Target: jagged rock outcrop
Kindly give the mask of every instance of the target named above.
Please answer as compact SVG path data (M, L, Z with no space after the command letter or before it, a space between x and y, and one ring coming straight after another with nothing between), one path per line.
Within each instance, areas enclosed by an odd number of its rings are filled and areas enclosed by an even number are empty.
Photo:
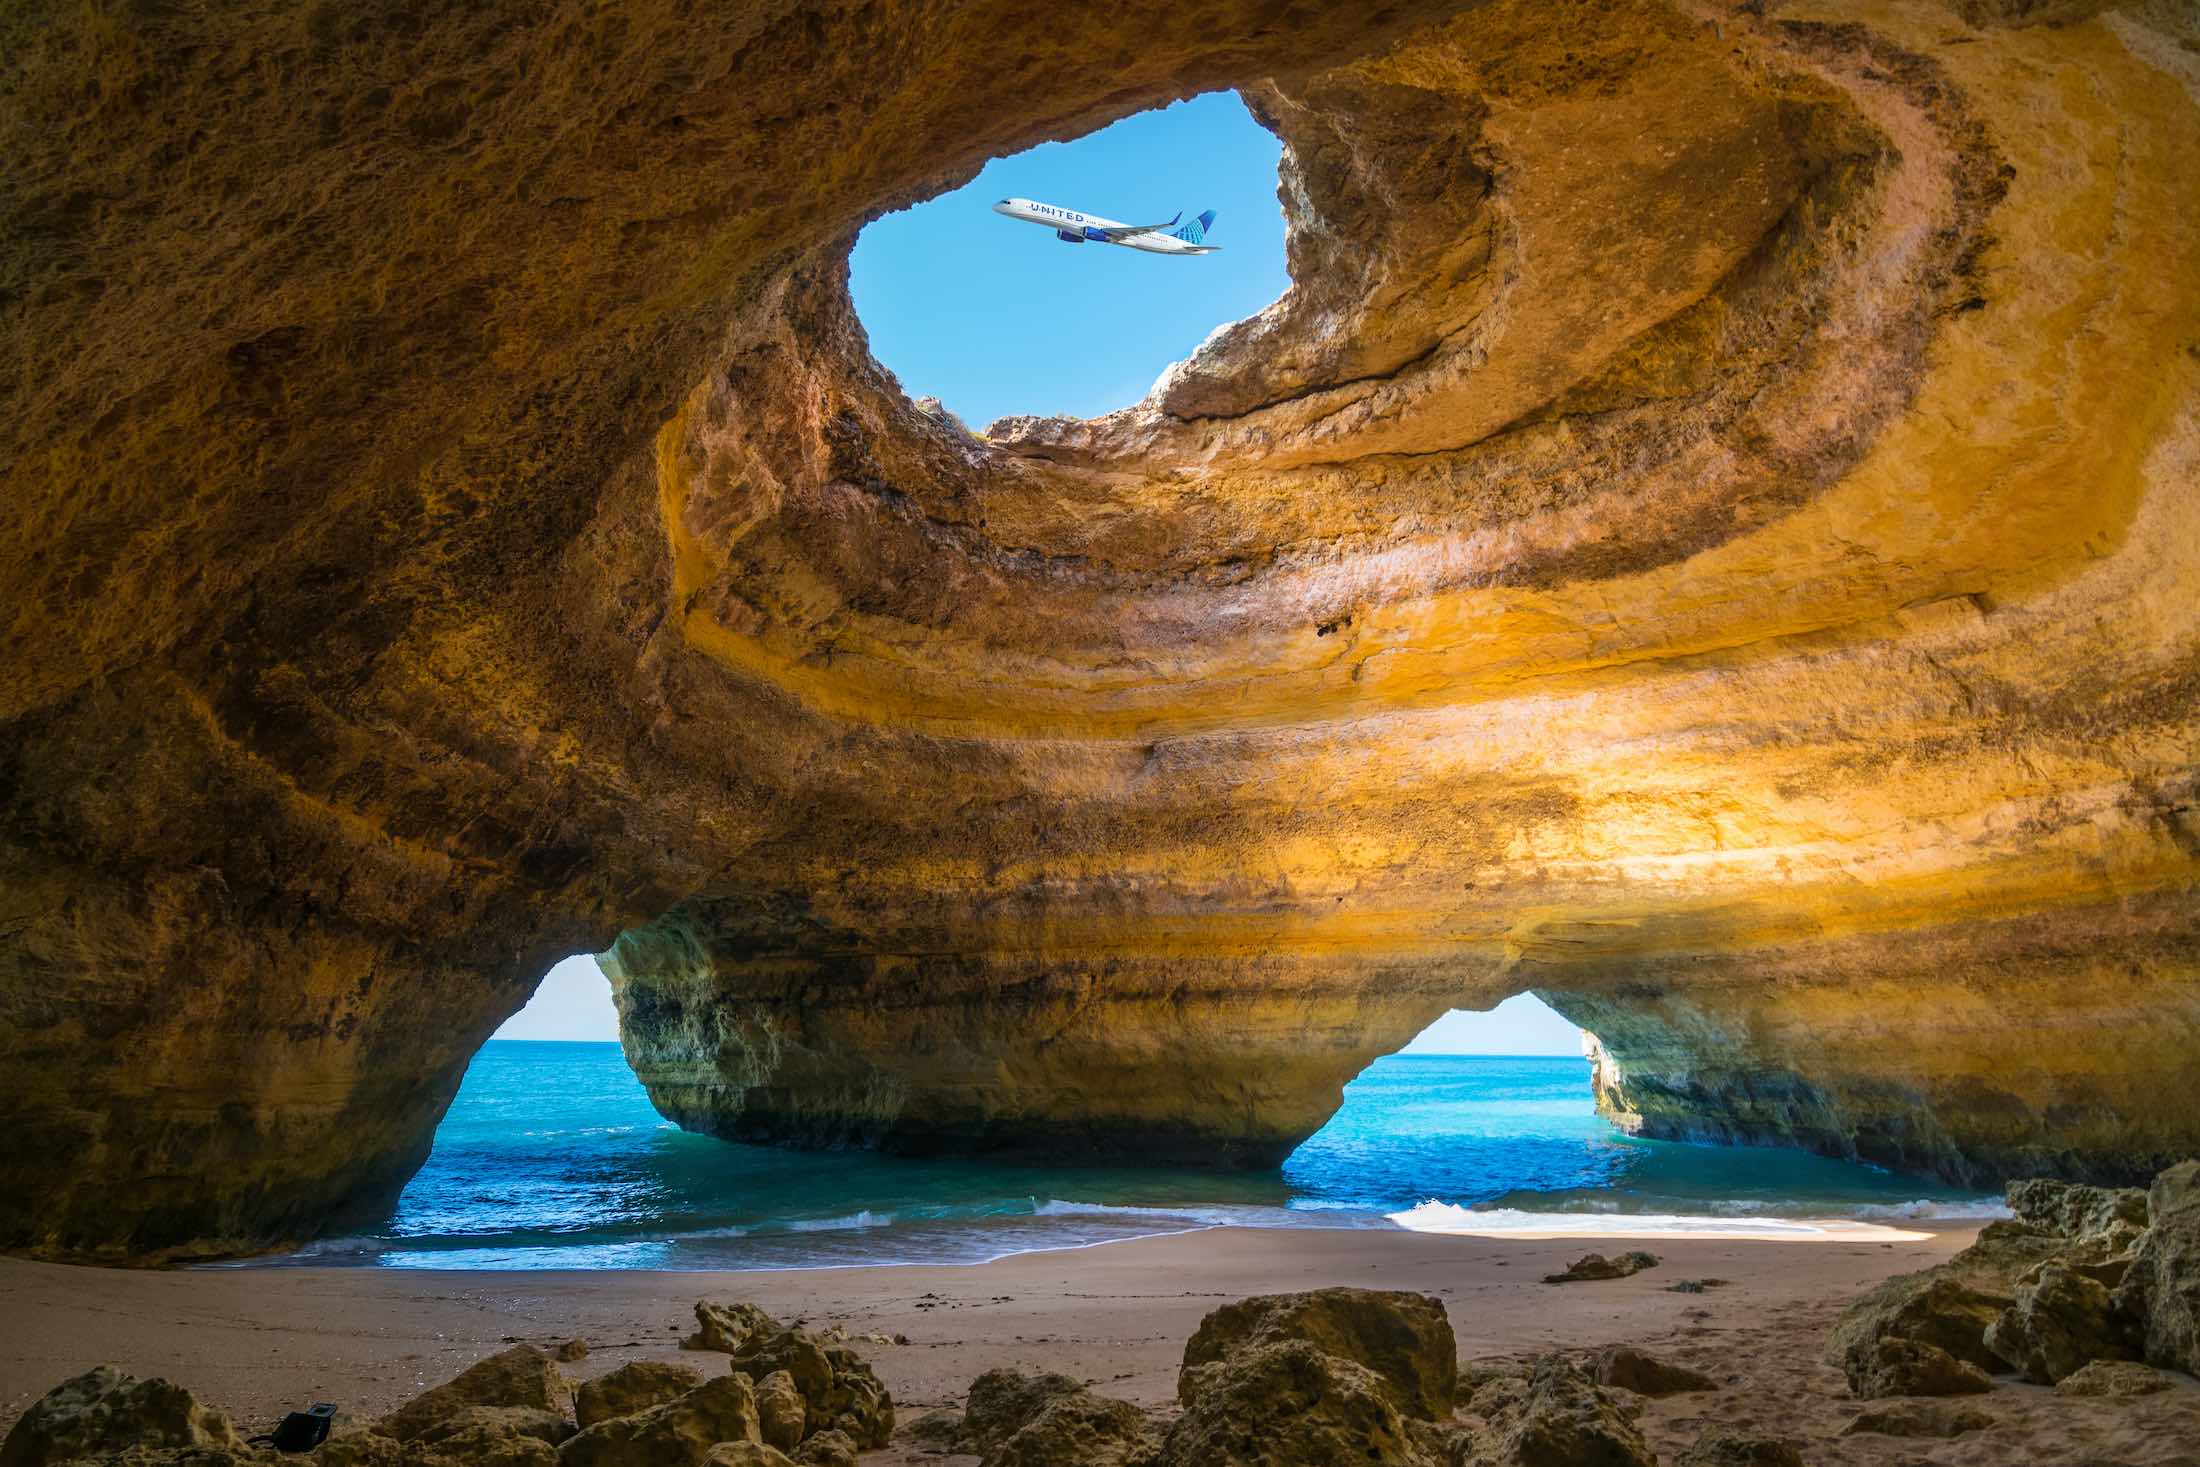
M2172 1382L2162 1373L2136 1361L2096 1360L2056 1382L2055 1392L2058 1396L2123 1398L2155 1394L2171 1388Z
M1910 1438L1947 1439L1994 1425L1992 1417L1973 1407L1938 1401L1898 1400L1861 1411L1843 1430L1843 1435L1871 1434Z
M1986 1330L1982 1339L1987 1349L2016 1367L2029 1381L2053 1385L2094 1361L2130 1359L2134 1355L2123 1326L2113 1310L2109 1291L2102 1283L2051 1261L2017 1286L2013 1301Z
M2200 1215L2200 1161L2164 1169L2148 1190L2105 1190L2046 1178L2011 1182L2007 1195L2016 1217L1987 1223L1968 1246L1943 1264L1886 1280L1852 1302L1836 1324L1827 1353L1843 1367L1853 1393L1861 1397L1963 1394L1992 1389L1989 1373L2013 1368L2035 1383L2053 1385L2091 1371L2073 1394L2113 1393L2125 1378L2112 1368L2139 1355L2189 1370L2192 1312L2192 1220Z
M723 1301L699 1300L694 1307L697 1329L681 1343L683 1349L733 1354L746 1348L752 1339L774 1332L780 1327L768 1312L748 1301Z
M994 1370L973 1380L960 1418L930 1423L925 1432L953 1449L978 1456L985 1467L1122 1467L1149 1462L1160 1433L1133 1404L1098 1395L1075 1379L1057 1374L1029 1376L1014 1370Z
M2136 1335L2148 1361L2200 1375L2200 1159L2169 1168L2154 1179L2148 1191L2147 1230L2133 1247L2131 1265L2118 1284L2114 1302L2119 1317Z
M300 6L96 7L28 0L0 26L0 1104L0 1247L125 1262L262 1249L386 1205L418 1162L472 1052L563 953L606 951L634 1066L665 1113L696 1129L753 1140L1273 1162L1328 1115L1343 1081L1442 1011L1534 989L1602 1039L1605 1105L1649 1134L1794 1144L1972 1181L2033 1171L2128 1184L2199 1148L2200 967L2200 297L2193 16L2166 4L2068 6L2053 26L1932 0L1288 7L1262 0L1088 8L633 4L606 11ZM1142 403L1092 422L1010 419L979 439L919 410L870 358L844 274L861 223L970 177L988 158L1210 87L1239 87L1284 141L1292 291L1197 351Z
M23 1412L0 1443L0 1467L42 1467L131 1447L237 1449L244 1445L226 1415L200 1405L187 1390L163 1379L140 1379L100 1365L55 1387Z
M1852 1393L1860 1397L1962 1394L1991 1389L1988 1373L2006 1368L2006 1363L1986 1345L1985 1334L2014 1300L2012 1279L1978 1259L1961 1255L1949 1264L1892 1278L1866 1292L1844 1312L1829 1343L1829 1354L1843 1367Z
M701 1302L696 1309L705 1329L721 1334L747 1323L746 1349L789 1356L791 1364L757 1378L739 1368L709 1379L685 1365L632 1361L571 1391L551 1355L525 1343L491 1356L364 1427L342 1422L313 1453L327 1467L853 1467L859 1449L883 1445L893 1426L891 1405L865 1361L839 1346L821 1347L805 1332L783 1329L754 1305ZM200 1406L181 1388L161 1380L139 1381L102 1366L56 1388L25 1412L0 1445L0 1463L15 1467L270 1467L291 1457L242 1440L222 1414ZM578 1425L564 1411L572 1394Z
M1701 1438L1682 1453L1677 1461L1677 1467L1805 1467L1805 1459L1798 1444L1790 1439L1714 1431Z
M779 1328L755 1335L731 1357L731 1368L763 1383L782 1377L804 1408L798 1430L802 1435L834 1429L850 1437L861 1450L884 1446L896 1422L891 1396L869 1365L851 1348L821 1339L800 1328Z
M760 1429L751 1380L746 1374L735 1373L711 1378L690 1391L636 1413L612 1418L580 1431L559 1447L561 1467L699 1467L721 1442L760 1442Z
M1656 1467L1657 1460L1622 1400L1604 1391L1565 1358L1553 1354L1537 1361L1526 1380L1488 1409L1486 1429L1471 1436L1459 1457L1464 1467Z
M1200 1391L1201 1372L1240 1351L1291 1341L1305 1341L1324 1353L1362 1364L1377 1375L1380 1392L1403 1414L1427 1421L1449 1417L1459 1381L1453 1333L1443 1302L1431 1295L1337 1287L1285 1295L1253 1296L1208 1313L1185 1348L1179 1380L1179 1398L1187 1403Z
M575 1416L582 1430L606 1420L638 1413L687 1393L704 1382L700 1372L682 1365L643 1360L630 1362L581 1384L575 1393Z
M1634 1346L1614 1345L1599 1351L1590 1370L1598 1384L1654 1397L1715 1389L1718 1381L1702 1371L1661 1358Z
M403 1442L423 1438L448 1421L459 1420L473 1425L472 1411L484 1409L532 1413L527 1427L516 1434L564 1438L553 1426L538 1430L536 1423L543 1417L554 1423L563 1415L571 1388L550 1356L530 1345L520 1344L480 1361L450 1381L422 1393L374 1424L377 1433Z

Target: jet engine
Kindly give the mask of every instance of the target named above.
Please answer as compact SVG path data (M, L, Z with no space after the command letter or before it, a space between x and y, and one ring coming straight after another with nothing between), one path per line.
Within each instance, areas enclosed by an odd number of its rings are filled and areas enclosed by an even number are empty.
M1085 243L1085 236L1075 231L1064 229L1058 229L1055 234L1060 241L1074 243Z
M1108 233L1103 229L1091 226L1085 226L1083 232L1084 238L1097 242L1108 242Z

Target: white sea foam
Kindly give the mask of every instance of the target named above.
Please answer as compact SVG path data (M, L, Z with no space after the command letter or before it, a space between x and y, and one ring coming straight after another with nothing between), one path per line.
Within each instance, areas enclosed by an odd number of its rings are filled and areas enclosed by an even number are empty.
M1756 1215L1747 1217L1702 1215L1621 1213L1616 1211L1545 1213L1506 1208L1474 1209L1432 1199L1386 1217L1399 1227L1416 1232L1489 1236L1637 1238L1719 1237L1805 1241L1870 1239L1876 1241L1916 1240L1928 1235L1852 1219L1795 1219Z
M869 1209L862 1209L854 1213L827 1218L791 1220L783 1225L787 1231L808 1232L856 1230L885 1227L894 1224L895 1216L892 1212L875 1212Z
M1091 1203L1060 1199L1051 1199L1034 1205L1032 1215L1043 1217L1158 1217L1190 1220L1220 1209L1195 1207L1171 1208Z
M1920 1220L1986 1221L2012 1218L2014 1214L2004 1202L1994 1199L1981 1199L1958 1201L1938 1201L1918 1199L1898 1204L1873 1204L1859 1206L1852 1210L1858 1218L1883 1221Z

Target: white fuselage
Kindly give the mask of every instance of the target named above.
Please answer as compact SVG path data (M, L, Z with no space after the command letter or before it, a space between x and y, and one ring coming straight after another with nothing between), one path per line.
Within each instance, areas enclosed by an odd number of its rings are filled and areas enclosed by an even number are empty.
M1060 233L1077 235L1087 243L1108 243L1153 253L1174 254L1199 254L1211 252L1214 247L1193 244L1160 231L1134 233L1118 238L1090 235L1086 231L1122 230L1127 227L1120 222L1023 198L1009 198L994 204L994 211L1011 219L1043 226Z

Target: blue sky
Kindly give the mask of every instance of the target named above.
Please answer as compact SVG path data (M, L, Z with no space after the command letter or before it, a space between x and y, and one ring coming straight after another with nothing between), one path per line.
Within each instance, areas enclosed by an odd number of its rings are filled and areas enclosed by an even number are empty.
M1407 1053L1580 1054L1579 1030L1532 997L1524 994L1513 997L1487 1013L1450 1012L1405 1048ZM617 1026L608 983L590 956L577 954L552 967L528 1005L496 1032L496 1039L616 1040Z
M977 430L1008 413L1099 415L1137 402L1167 365L1188 355L1216 326L1259 312L1287 288L1282 217L1276 194L1279 141L1253 121L1235 92L1220 92L1134 116L1067 144L1048 144L989 164L969 186L873 222L860 237L851 261L852 293L876 357L894 371L911 397L936 395ZM1103 245L1061 243L1044 229L995 215L992 204L1008 196L1026 197L1133 224L1216 209L1215 254L1179 259Z

